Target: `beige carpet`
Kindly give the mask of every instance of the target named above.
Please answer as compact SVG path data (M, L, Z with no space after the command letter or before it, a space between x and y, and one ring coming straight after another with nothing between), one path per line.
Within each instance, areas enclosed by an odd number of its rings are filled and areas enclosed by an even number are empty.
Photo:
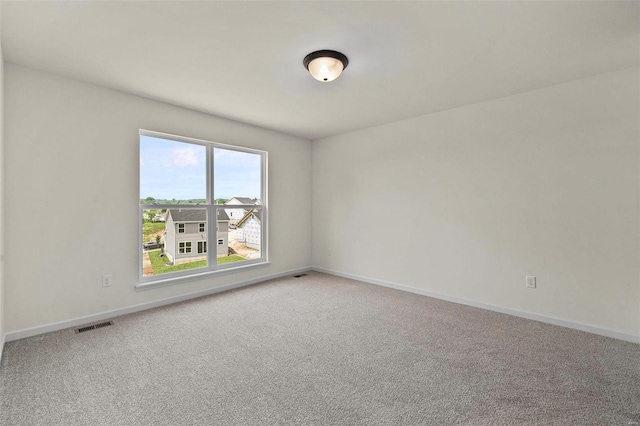
M113 326L79 334L66 330L8 343L0 367L0 425L398 425L485 424L630 425L640 423L640 345L607 338L313 272L307 277L282 279L115 319Z

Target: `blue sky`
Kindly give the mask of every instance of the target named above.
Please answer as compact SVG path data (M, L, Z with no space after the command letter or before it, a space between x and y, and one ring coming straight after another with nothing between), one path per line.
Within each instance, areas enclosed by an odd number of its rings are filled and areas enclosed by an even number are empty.
M140 198L152 197L156 199L176 199L180 200L206 198L206 150L205 146L140 135ZM224 149L214 148L214 198L248 197L253 198L260 198L260 155Z

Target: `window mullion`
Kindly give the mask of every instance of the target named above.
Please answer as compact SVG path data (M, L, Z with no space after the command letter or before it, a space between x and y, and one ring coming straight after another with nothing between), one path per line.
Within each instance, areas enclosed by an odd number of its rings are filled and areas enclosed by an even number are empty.
M214 244L215 250L213 256L211 253L212 241L217 242L217 210L215 206L215 195L214 190L215 186L213 181L214 173L214 147L211 145L207 145L207 186L208 208L207 216L209 219L209 225L207 231L207 238L208 246L206 254L208 268L211 270L215 270L217 265L217 244Z

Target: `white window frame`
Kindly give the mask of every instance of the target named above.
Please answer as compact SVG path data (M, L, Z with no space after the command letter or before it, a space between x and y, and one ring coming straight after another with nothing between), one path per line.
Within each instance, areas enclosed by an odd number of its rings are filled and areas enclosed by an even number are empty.
M198 232L202 233L206 232L206 227L205 223L199 223L198 226L199 231Z
M197 244L197 253L199 254L203 254L207 253L207 241L198 241Z
M136 242L139 248L139 282L136 286L136 290L144 290L201 279L214 275L242 271L268 265L269 261L268 252L268 196L267 192L268 184L268 153L264 151L175 135L140 129L139 136L147 136L198 145L206 146L207 196L205 204L140 204L140 195L138 196L139 208L137 220L139 224L139 230ZM207 212L207 222L210 222L209 218L217 218L217 209L224 209L229 206L215 204L215 199L218 198L214 192L213 178L214 174L214 148L230 150L260 155L261 161L261 203L257 205L234 205L233 208L256 209L261 209L261 258L217 265L217 250L212 251L206 250L207 262L206 267L192 269L145 277L143 275L143 250L141 242L142 228L142 215L145 210L154 210L184 208L204 208ZM217 221L215 226L204 227L207 241L217 241ZM138 180L138 189L141 184Z
M178 232L177 233L181 234L185 233L186 224L184 223L179 223L177 224L177 228Z

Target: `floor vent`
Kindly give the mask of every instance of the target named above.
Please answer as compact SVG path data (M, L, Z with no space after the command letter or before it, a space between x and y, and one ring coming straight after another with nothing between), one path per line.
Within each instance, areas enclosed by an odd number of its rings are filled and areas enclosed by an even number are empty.
M86 326L85 326L75 329L76 334L88 331L105 327L113 325L113 321L109 321L100 323L92 325Z
M302 274L298 274L293 276L296 278L298 278L303 277L309 275L305 273Z

